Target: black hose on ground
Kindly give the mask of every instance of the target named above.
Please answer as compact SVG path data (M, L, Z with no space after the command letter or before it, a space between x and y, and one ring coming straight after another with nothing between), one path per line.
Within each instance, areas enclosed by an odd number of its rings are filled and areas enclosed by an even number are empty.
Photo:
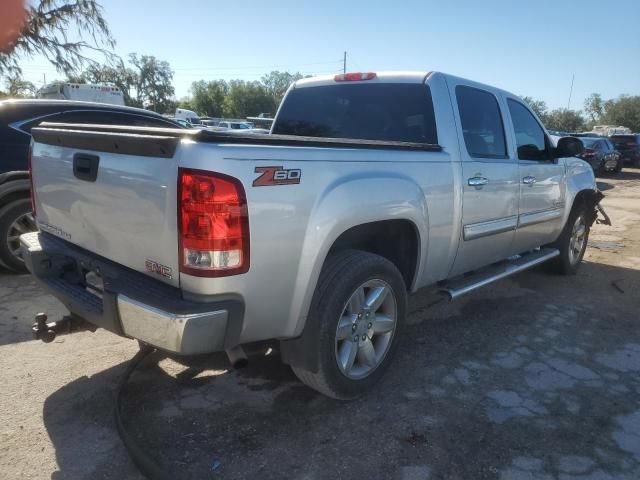
M130 361L128 366L120 380L117 387L115 401L115 420L118 433L131 459L143 475L150 480L173 480L173 477L161 468L154 459L150 456L138 445L133 436L128 433L124 426L121 416L121 402L122 392L133 372L142 361L142 360L155 351L155 349L145 345L141 345L140 349Z

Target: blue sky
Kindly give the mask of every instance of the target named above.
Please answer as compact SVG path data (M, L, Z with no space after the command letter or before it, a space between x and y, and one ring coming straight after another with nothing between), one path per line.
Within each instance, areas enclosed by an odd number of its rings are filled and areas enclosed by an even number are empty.
M187 95L191 81L239 78L254 81L270 70L299 71L308 75L341 71L343 51L347 51L347 69L351 71L409 70L439 70L497 86L521 95L528 95L544 100L553 108L567 106L572 74L575 78L571 107L581 109L586 96L597 91L607 99L624 93L640 95L640 0L595 1L534 0L365 1L245 0L241 1L171 0L101 0L117 44L115 52L123 56L130 52L149 54L168 61L175 71L174 81L177 98ZM45 72L48 81L60 76L41 57L22 62L26 78L40 85Z

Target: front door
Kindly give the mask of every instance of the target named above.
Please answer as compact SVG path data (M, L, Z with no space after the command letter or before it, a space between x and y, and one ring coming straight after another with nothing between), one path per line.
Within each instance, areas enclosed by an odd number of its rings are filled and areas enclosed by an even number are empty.
M518 218L518 224L514 246L518 253L524 252L551 242L560 234L564 210L565 188L565 169L563 163L553 157L553 147L540 124L526 106L516 99L508 98L507 103L515 138L520 184L520 196Z
M456 119L462 130L462 137L459 141L462 163L463 180L462 211L462 235L451 275L460 274L508 257L512 254L514 235L517 224L519 187L517 162L508 155L508 144L512 141L505 136L504 123L500 101L492 92L467 84L449 84L450 91L455 93L454 99Z

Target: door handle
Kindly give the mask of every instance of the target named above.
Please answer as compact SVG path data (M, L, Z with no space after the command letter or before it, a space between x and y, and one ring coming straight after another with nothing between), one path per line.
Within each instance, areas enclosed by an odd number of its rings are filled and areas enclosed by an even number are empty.
M536 178L532 176L525 176L524 178L523 176L522 182L523 184L532 185L536 183Z
M488 184L489 180L487 178L479 176L475 176L477 177L472 177L468 179L468 184L469 186L478 187Z

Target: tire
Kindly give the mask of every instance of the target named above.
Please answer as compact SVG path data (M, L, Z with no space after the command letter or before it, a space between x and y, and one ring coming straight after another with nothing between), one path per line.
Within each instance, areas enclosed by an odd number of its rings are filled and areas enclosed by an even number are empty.
M38 230L31 214L31 203L29 198L23 198L12 202L0 209L0 262L13 271L17 273L28 273L28 272L21 258L14 253L16 248L20 244L16 237L20 234Z
M618 173L622 172L623 167L623 163L624 163L622 159L618 159L616 167L614 171L616 172L614 173Z
M582 201L578 201L574 206L564 227L562 232L556 241L549 246L553 248L557 248L560 252L559 256L548 262L549 269L553 272L564 275L575 275L583 258L587 246L590 229L587 218L588 218L586 204ZM583 228L583 232L580 240L573 241L579 222Z
M323 394L336 399L349 400L362 395L380 380L391 361L395 352L406 314L407 304L406 286L400 273L393 263L378 255L356 250L344 250L331 255L324 264L311 305L304 335L313 335L314 352L309 352L316 356L317 373L297 366L292 367L295 374L305 384ZM373 305L370 309L366 301Z

